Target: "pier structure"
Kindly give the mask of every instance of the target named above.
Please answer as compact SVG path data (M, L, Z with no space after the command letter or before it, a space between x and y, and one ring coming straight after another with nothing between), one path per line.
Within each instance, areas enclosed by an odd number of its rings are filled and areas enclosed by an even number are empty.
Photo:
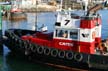
M0 2L0 54L4 53L3 52L3 48L2 41L2 16L3 14L2 9L2 5L9 5L11 3L7 2Z

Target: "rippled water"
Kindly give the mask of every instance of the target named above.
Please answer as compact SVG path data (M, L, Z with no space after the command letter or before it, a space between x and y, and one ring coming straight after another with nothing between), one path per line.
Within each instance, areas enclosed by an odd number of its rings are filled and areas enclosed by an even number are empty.
M17 54L17 56L11 53L9 49L5 46L3 46L4 48L3 63L3 70L6 71L63 71L63 70L55 68L49 66L43 65L36 63L31 62L27 60L22 56L18 56ZM3 20L3 24L2 27L3 25L2 29L3 27L3 32L7 29L12 28L16 28L25 29L34 30L35 28L34 26L36 25L36 21L38 23L38 27L41 27L43 23L44 24L47 26L48 26L48 28L49 32L53 31L54 26L53 26L55 22L56 19L55 14L56 13L47 12L49 13L37 13L39 14L33 13L27 13L28 17L27 20L17 21L15 22L7 20ZM106 10L102 10L98 12L101 13L102 17L102 39L104 39L108 37L108 11ZM37 16L37 21L36 20L36 14ZM38 29L39 31L39 28Z

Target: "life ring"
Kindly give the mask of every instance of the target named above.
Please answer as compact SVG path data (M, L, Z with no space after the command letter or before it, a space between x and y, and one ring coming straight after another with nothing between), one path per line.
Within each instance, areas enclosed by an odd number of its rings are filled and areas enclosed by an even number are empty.
M49 55L51 50L51 49L46 47L44 50L44 54L47 55Z
M59 59L60 58L64 58L65 56L65 51L59 51L58 54Z
M56 57L58 54L58 50L56 49L52 49L51 52L51 56Z
M81 53L75 53L74 58L74 59L79 62L82 61L83 57Z
M72 51L68 51L66 54L66 59L70 60L73 59L73 52Z
M43 46L39 46L38 48L37 46L37 52L38 54L42 54L44 50L44 47Z
M37 49L37 46L36 45L32 45L31 50L31 51L35 53Z
M94 30L92 33L92 39L95 39L96 35L96 32Z

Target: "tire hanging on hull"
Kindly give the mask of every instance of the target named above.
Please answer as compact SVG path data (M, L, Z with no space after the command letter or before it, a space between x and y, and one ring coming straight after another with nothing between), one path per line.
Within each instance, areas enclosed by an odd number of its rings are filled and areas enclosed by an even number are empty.
M33 44L31 48L31 50L34 54L37 50L37 45Z
M47 48L47 46L44 50L44 54L46 55L50 55L51 49L52 48Z
M58 54L59 59L60 58L64 58L65 56L65 51L59 51Z
M73 59L74 55L72 51L68 51L67 53L66 51L66 59L71 60Z
M30 50L31 45L32 44L28 42L30 41L25 41L25 46L24 44L25 50Z
M31 43L27 42L26 43L24 47L25 47L25 55L29 55L30 53Z
M42 54L44 50L44 47L42 46L38 46L37 51L38 54Z
M74 59L79 62L82 61L83 57L84 56L80 53L76 53L74 56Z
M58 50L56 49L52 49L51 52L51 56L56 57L57 57L58 53Z

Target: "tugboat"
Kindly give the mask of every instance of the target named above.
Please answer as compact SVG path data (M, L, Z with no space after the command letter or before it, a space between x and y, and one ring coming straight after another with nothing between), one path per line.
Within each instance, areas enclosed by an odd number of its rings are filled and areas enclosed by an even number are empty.
M103 71L104 70L108 71L108 59L107 52L102 51L101 49L103 49L100 47L104 45L102 44L107 44L108 46L108 39L104 41L102 41L101 36L101 26L102 28L101 20L101 16L95 12L103 7L103 4L98 4L91 8L82 16L75 15L73 14L69 11L61 10L57 15L57 21L55 22L55 26L54 31L49 33L41 31L36 31L17 29L9 29L5 31L5 36L3 40L4 44L12 51L16 53L23 54L33 61L40 61L40 62L48 64L49 63L56 65L66 66L69 67L83 69L95 69Z

